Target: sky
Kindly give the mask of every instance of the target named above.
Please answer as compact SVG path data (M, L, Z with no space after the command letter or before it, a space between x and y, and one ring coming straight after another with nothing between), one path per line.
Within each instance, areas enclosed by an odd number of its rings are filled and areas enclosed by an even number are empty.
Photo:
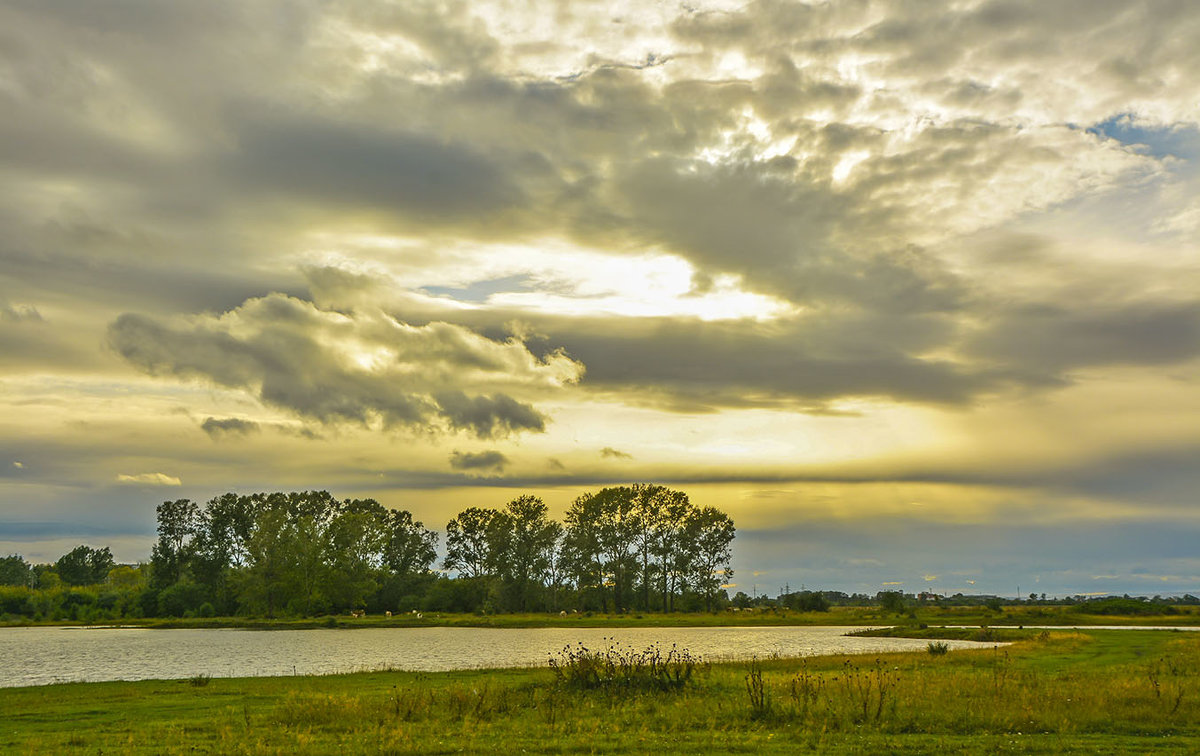
M110 546L119 561L148 559L158 502L224 493L317 489L406 509L435 530L466 506L499 506L525 492L542 497L557 516L582 492L643 480L673 486L735 519L734 590L773 594L786 587L952 593L1200 593L1200 5L1189 0L567 1L0 0L0 551L49 562L79 543Z

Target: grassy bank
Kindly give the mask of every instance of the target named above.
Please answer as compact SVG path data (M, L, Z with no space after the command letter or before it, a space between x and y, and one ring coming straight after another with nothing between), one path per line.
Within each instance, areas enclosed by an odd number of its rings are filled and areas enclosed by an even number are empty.
M1182 607L1169 614L1112 615L1086 613L1077 605L1006 606L1002 611L991 611L983 607L950 607L922 606L903 613L888 612L876 607L835 607L825 612L805 612L764 610L710 613L634 613L624 614L582 613L529 613L485 615L441 613L404 613L389 617L378 614L355 618L346 615L309 618L255 618L251 617L163 618L100 620L93 624L116 624L155 628L223 628L284 629L453 626L517 628L544 627L660 627L870 625L1010 625L1078 627L1105 625L1168 626L1200 626L1200 607ZM11 617L0 626L31 626L80 625L78 621L36 621Z
M160 681L64 685L0 690L0 751L16 753L86 752L157 753L430 753L697 752L790 753L803 749L825 752L1195 753L1200 750L1200 636L1167 631L1126 632L1092 630L1037 632L1010 646L986 650L764 661L699 667L686 686L665 688L585 688L556 677L550 669L441 673L371 673L329 677Z

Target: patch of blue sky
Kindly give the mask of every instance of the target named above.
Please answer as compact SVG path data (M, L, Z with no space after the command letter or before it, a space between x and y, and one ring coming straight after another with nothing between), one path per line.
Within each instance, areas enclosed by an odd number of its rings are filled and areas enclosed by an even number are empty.
M525 292L534 290L531 276L524 274L517 274L498 278L476 281L464 287L430 286L424 286L419 289L432 296L452 298L458 301L476 303L485 303L493 294L515 292Z
M1169 157L1193 162L1200 159L1200 128L1195 124L1178 124L1166 125L1152 124L1140 119L1134 113L1120 113L1086 128L1088 132L1137 148L1145 154L1161 159Z
M140 524L108 523L104 524L94 523L81 523L53 521L0 521L0 539L18 541L58 538L82 538L121 535L152 535L157 532L154 528Z

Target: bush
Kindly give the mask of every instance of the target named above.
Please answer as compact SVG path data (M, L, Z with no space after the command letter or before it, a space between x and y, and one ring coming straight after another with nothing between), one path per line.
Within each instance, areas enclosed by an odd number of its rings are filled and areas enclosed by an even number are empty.
M689 684L696 669L702 662L700 658L674 645L664 654L662 648L656 644L640 651L630 647L621 647L611 640L605 649L594 651L580 644L565 647L558 657L550 659L549 664L559 685L586 690L659 691L678 690Z
M830 606L828 601L824 594L818 591L802 591L790 594L784 598L784 605L791 609L804 612L825 612L829 610Z
M206 590L204 586L190 582L180 582L158 593L158 614L165 616L178 617L185 616L189 611L194 612L200 605L206 601Z
M927 650L930 655L938 656L946 654L949 650L949 647L947 643L940 641L930 641L927 646Z
M903 592L896 590L880 591L876 597L880 604L881 608L885 611L899 614L904 612L906 607L906 602Z
M1113 597L1109 598L1090 600L1073 607L1073 611L1080 613L1098 615L1163 615L1179 613L1175 607L1161 603L1130 598L1122 598Z
M33 613L32 606L30 602L31 591L27 588L21 587L11 587L5 586L0 588L0 613L19 615L28 615Z

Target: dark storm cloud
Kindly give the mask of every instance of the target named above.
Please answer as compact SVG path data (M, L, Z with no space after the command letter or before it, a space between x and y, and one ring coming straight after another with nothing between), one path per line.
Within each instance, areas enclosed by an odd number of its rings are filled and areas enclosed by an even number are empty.
M479 394L479 386L500 382L525 390L549 390L578 378L579 366L558 352L538 361L518 341L496 342L443 322L414 328L381 315L350 315L322 310L305 301L275 295L250 301L221 317L202 317L171 326L142 315L124 313L109 328L109 342L126 361L152 374L206 379L222 386L252 391L264 402L322 422L345 421L368 425L377 420L385 427L445 425L450 430L467 430L482 438L502 437L519 431L544 431L544 418L531 406L502 393Z
M521 431L544 432L546 418L529 405L521 403L503 394L470 397L460 391L437 392L434 396L439 411L453 429L470 431L480 438L505 437Z
M480 470L492 470L498 472L508 465L509 461L507 457L498 451L492 450L474 453L470 452L461 452L456 450L450 455L449 464L452 469L461 471Z
M1200 302L1176 303L1143 301L1128 303L1091 303L1085 308L1070 303L1030 305L1002 312L997 320L968 341L965 351L973 356L1051 374L1076 368L1103 365L1161 365L1182 362L1200 355Z
M210 417L201 422L201 429L215 440L225 436L245 436L259 431L262 427L258 422L235 418L225 418L221 419Z
M445 222L464 219L480 213L493 213L518 204L522 197L497 164L468 144L447 142L431 135L384 130L364 124L314 121L282 114L277 117L248 120L238 125L239 142L237 154L231 158L231 168L248 186L301 196L326 204L381 208L402 216Z
M1187 510L1195 506L1196 491L1200 490L1200 443L1184 442L1179 444L1124 450L1097 457L1083 464L1067 466L1060 470L1045 473L1039 477L1045 484L1094 496L1115 500L1125 500L1147 505L1157 505Z
M42 297L68 297L101 308L123 307L136 300L145 309L188 312L229 309L252 297L274 292L301 293L301 278L291 270L267 275L261 272L198 265L190 261L162 261L153 251L138 259L127 247L117 255L108 254L97 245L63 239L50 241L37 252L7 249L0 240L0 280L7 279ZM171 246L170 242L164 242L160 250Z
M938 317L889 318L832 316L809 322L801 320L765 324L753 321L711 322L639 318L580 319L574 322L532 319L538 330L587 366L586 385L594 389L645 391L649 399L687 411L720 406L746 406L812 402L818 405L843 397L883 396L905 401L956 404L1013 383L1029 383L1023 376L1002 370L981 371L949 361L908 356L942 342L950 325Z

